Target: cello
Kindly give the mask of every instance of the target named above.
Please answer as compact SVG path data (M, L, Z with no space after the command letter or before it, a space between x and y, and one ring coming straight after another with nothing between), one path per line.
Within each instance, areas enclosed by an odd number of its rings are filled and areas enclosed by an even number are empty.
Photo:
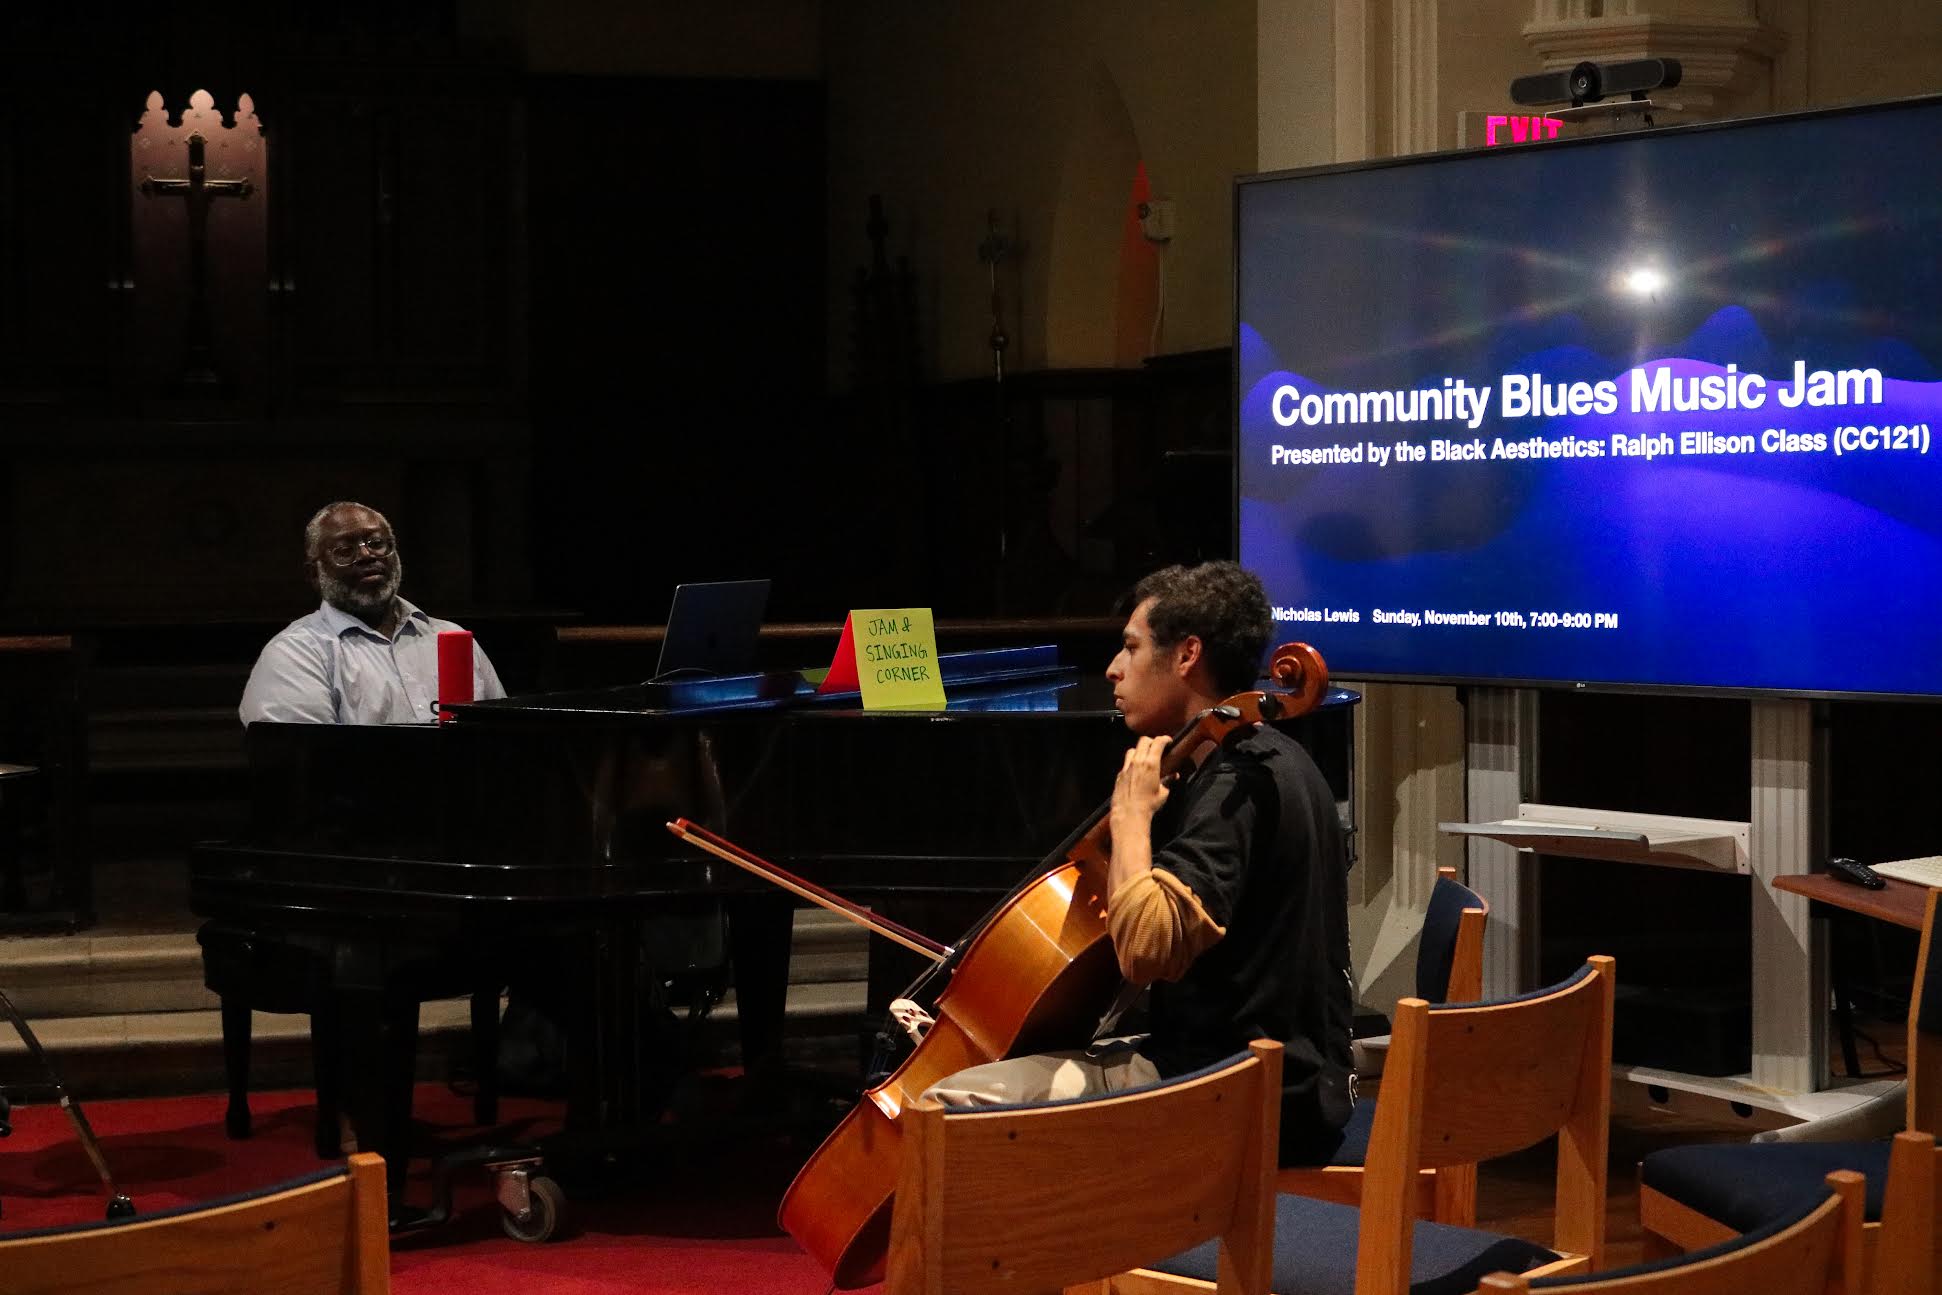
M929 1087L972 1065L1073 1044L1076 1034L1095 1026L1122 985L1106 925L1109 799L955 947L943 946L777 868L681 818L666 826L680 838L933 959L927 979L949 973L931 1009L931 1021L903 1062L863 1097L802 1167L781 1200L778 1221L831 1275L835 1288L850 1289L880 1281L885 1267L892 1198L901 1165L901 1112ZM1327 671L1319 652L1302 642L1275 648L1268 671L1275 690L1242 692L1201 713L1175 736L1162 757L1163 780L1190 770L1200 750L1256 723L1294 718L1317 707L1326 693Z

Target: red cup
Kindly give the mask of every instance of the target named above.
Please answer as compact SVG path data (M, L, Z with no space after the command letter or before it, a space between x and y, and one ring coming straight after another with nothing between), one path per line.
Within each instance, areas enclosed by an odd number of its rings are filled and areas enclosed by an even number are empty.
M454 716L444 705L474 701L473 647L474 643L472 632L463 630L439 631L437 644L439 722L449 722Z

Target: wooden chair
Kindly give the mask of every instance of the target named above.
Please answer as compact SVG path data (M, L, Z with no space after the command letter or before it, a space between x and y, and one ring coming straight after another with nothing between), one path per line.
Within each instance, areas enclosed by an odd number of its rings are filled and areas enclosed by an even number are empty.
M1905 1133L1895 1138L1881 1239L1871 1262L1862 1241L1864 1181L1857 1172L1839 1169L1825 1176L1826 1194L1811 1193L1786 1214L1760 1228L1704 1250L1604 1274L1535 1280L1526 1275L1494 1274L1483 1279L1479 1295L1517 1295L1540 1290L1550 1295L1797 1295L1933 1295L1930 1215L1933 1211L1935 1146L1929 1135Z
M1871 1270L1870 1290L1876 1295L1935 1295L1942 1287L1942 1273L1938 1272L1938 1259L1942 1259L1942 1242L1938 1242L1938 1206L1942 1206L1942 1166L1933 1134L1906 1131L1895 1136L1888 1176L1881 1227L1871 1247L1863 1237L1863 1255Z
M1488 901L1458 880L1454 867L1440 866L1420 936L1416 961L1416 995L1432 1004L1474 1002L1482 998L1483 978L1483 938L1489 911Z
M1611 959L1597 956L1567 982L1508 1000L1436 1007L1413 997L1398 1003L1394 1040L1378 1098L1359 1208L1287 1194L1276 1197L1273 1290L1308 1295L1404 1295L1412 1291L1471 1291L1486 1274L1502 1270L1540 1275L1594 1271L1603 1256L1614 971ZM1556 1133L1558 1141L1553 1247L1413 1217L1422 1167L1472 1163L1524 1149ZM1205 1246L1113 1280L1113 1289L1126 1295L1208 1288L1214 1273L1213 1257Z
M1441 867L1427 910L1416 957L1416 996L1432 1004L1470 1002L1482 997L1482 941L1489 910L1487 901L1457 880L1455 868ZM1277 1191L1354 1205L1359 1203L1373 1117L1373 1103L1361 1100L1344 1131L1343 1143L1326 1166L1282 1166L1277 1176ZM1419 1172L1415 1216L1467 1227L1475 1225L1477 1169L1475 1163L1424 1168Z
M200 1295L383 1295L390 1287L384 1163L375 1153L352 1155L345 1165L241 1197L127 1220L24 1233L0 1240L0 1269L6 1290L72 1294L193 1290Z
M890 1295L974 1295L978 1292L1048 1292L1092 1282L1217 1237L1217 1290L1242 1295L1266 1295L1270 1252L1273 1157L1280 1125L1280 1044L1257 1041L1246 1055L1200 1073L1112 1096L948 1113L935 1102L921 1101L904 1113L904 1152L892 1215L885 1290Z
M1865 1181L1863 1245L1873 1247L1878 1233L1892 1144L1886 1140L1865 1141L1697 1144L1651 1153L1640 1164L1640 1217L1651 1256L1704 1249L1768 1225L1833 1169L1853 1169ZM1942 944L1935 939L1940 891L1928 892L1908 1021L1908 1073L1906 1089L1906 1129L1932 1133L1942 1130ZM1932 1225L1942 1237L1942 1215Z

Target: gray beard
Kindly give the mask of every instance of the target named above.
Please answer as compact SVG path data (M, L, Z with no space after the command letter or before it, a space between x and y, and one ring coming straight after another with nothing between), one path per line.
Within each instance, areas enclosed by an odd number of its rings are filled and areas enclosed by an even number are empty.
M381 619L396 597L402 581L402 560L394 555L388 578L377 588L367 593L357 588L338 574L335 568L322 561L317 562L320 588L325 601L338 609L367 622Z

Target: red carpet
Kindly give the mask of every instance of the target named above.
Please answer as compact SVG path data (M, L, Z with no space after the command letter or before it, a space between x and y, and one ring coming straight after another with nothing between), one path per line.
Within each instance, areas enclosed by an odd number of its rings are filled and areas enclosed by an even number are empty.
M459 1180L456 1218L444 1227L393 1242L393 1289L401 1293L462 1292L466 1295L620 1292L733 1292L738 1295L820 1295L829 1285L823 1273L774 1223L774 1207L803 1151L780 1141L729 1137L647 1160L628 1187L591 1200L571 1196L561 1239L541 1245L505 1238L486 1177L476 1170ZM84 1103L120 1189L145 1213L262 1187L319 1168L311 1147L314 1107L309 1091L253 1094L255 1137L238 1143L225 1139L220 1096ZM105 1202L95 1173L58 1107L16 1107L13 1138L0 1143L0 1233L99 1218ZM415 1101L421 1145L471 1141L470 1101L436 1085L420 1085ZM557 1126L559 1103L509 1098L501 1103L500 1140L537 1136ZM426 1160L415 1160L408 1200L429 1205L431 1191Z

